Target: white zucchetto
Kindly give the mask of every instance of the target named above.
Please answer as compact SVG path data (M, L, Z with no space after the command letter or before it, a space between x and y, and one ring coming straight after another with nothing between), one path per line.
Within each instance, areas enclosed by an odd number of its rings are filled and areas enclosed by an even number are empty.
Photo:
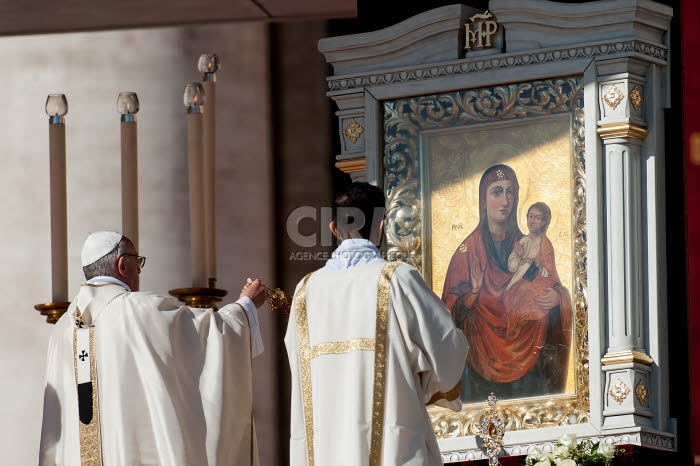
M114 249L116 245L120 242L123 236L119 233L108 231L99 231L90 234L85 241L81 253L81 263L83 267L91 264L103 257Z

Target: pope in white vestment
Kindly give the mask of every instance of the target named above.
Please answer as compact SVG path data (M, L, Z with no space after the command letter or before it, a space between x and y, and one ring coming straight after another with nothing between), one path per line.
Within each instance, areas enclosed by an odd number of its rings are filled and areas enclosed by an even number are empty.
M324 267L307 277L297 287L285 341L289 356L292 378L290 465L298 466L382 465L386 466L443 464L437 442L425 405L438 399L443 406L460 411L459 388L466 357L467 343L461 331L455 328L449 312L439 298L430 290L417 270L408 264L383 261L376 246L366 239L353 238L344 240Z
M204 466L219 465L250 466L258 464L252 408L251 361L262 349L255 304L246 296L218 310L189 308L170 298L146 292L132 292L128 284L112 276L97 276L83 285L67 311L57 322L49 344L39 465L121 465Z

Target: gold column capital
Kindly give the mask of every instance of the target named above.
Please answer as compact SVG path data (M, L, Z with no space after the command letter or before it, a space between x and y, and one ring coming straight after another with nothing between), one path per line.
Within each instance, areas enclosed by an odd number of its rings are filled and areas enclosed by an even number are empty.
M626 122L621 123L613 123L598 125L597 132L601 139L622 138L632 138L642 141L648 136L648 130L643 126L634 123Z
M366 170L366 157L361 157L346 159L338 161L335 164L336 167L342 171L348 174L358 171Z
M645 353L633 350L629 350L625 351L609 353L605 354L601 361L603 366L625 363L638 363L649 366L653 364L653 359Z

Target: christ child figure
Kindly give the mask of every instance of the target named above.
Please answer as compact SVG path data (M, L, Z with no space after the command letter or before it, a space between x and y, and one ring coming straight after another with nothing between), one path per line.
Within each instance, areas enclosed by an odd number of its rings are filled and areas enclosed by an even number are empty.
M551 218L551 209L543 202L536 202L529 207L527 214L527 224L529 233L514 244L513 250L508 259L508 268L513 275L506 288L503 298L506 315L506 334L509 339L518 337L520 327L526 322L545 318L550 309L541 305L537 298L560 286L559 279L556 271L553 246L546 234Z

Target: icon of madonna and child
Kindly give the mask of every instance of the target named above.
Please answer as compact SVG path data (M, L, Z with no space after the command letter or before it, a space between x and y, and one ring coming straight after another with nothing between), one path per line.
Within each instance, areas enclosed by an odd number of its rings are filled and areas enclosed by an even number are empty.
M442 297L456 324L465 333L469 347L462 383L462 402L481 402L492 392L501 399L507 399L564 393L566 386L568 364L572 338L572 305L569 291L560 282L556 267L552 243L546 234L552 216L550 208L545 202L534 202L527 210L527 233L521 232L517 221L519 185L515 171L504 163L485 169L479 184L479 223L454 252L446 272Z

